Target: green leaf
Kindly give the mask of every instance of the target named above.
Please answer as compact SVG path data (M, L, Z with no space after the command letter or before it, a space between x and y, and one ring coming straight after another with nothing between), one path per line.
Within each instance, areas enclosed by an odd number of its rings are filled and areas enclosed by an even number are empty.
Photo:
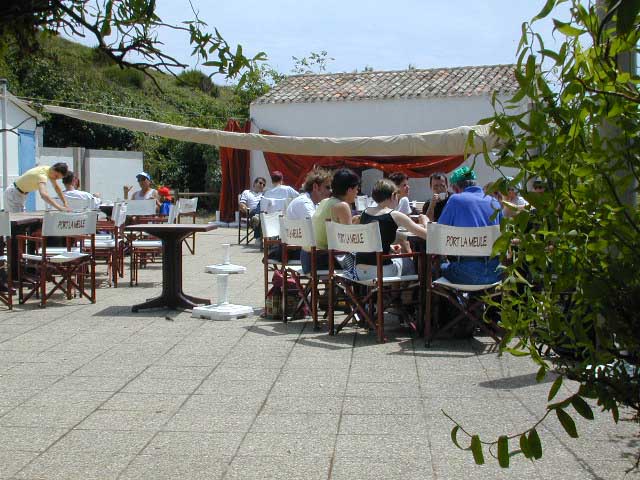
M481 444L480 439L478 435L473 435L471 441L471 445L470 447L473 454L474 460L476 464L480 465L484 464L484 457Z
M576 37L586 32L585 31L572 26L570 23L565 23L555 19L553 20L555 29L568 36Z
M456 446L457 447L462 450L467 450L467 448L463 448L459 443L457 439L457 432L459 431L460 427L461 426L457 425L455 426L454 426L451 432L451 439L452 441Z
M542 456L542 447L540 439L538 434L535 428L530 431L528 438L528 442L529 450L531 454L534 459L540 459Z
M509 459L508 440L507 436L503 435L498 438L498 458L499 464L501 468L509 468Z
M543 380L546 374L546 368L545 366L541 366L538 371L536 375L536 381L539 383Z
M594 415L592 409L584 399L578 395L574 395L571 400L571 403L575 410L583 417L590 420L594 420Z
M561 424L569 436L573 438L578 438L578 435L575 423L571 416L562 409L556 409L556 414Z
M562 384L563 378L562 376L558 376L557 378L552 385L549 392L548 397L548 401L551 401L556 395L559 390L559 389Z
M556 0L547 0L546 4L544 6L540 12L532 19L532 22L546 17L552 10L555 6Z
M529 443L527 438L526 433L524 433L520 435L519 443L520 447L520 448L525 458L531 458L532 456L531 449L530 451Z

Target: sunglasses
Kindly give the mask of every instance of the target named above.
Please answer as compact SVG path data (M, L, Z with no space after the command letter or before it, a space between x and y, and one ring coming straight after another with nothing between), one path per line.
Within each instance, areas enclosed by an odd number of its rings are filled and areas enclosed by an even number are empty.
M265 186L266 184L263 182L257 182L257 185Z

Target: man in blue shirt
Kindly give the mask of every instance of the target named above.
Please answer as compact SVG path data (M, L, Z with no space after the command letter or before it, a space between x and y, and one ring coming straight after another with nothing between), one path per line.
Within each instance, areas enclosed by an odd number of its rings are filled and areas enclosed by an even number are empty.
M439 218L437 223L461 227L482 227L494 225L499 225L502 216L500 204L496 199L484 193L481 187L477 186L475 172L466 165L455 170L451 175L450 182L455 193L451 195ZM445 263L441 266L442 275L453 283L464 284L490 284L500 280L499 262L498 258L480 257L458 257L453 261Z

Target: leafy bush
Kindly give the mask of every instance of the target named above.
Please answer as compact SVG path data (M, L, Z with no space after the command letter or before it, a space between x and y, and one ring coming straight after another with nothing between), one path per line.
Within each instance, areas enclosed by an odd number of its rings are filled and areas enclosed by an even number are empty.
M116 65L111 65L103 70L103 73L106 78L122 86L129 86L141 89L144 87L145 81L145 74L139 70L129 69L123 69Z
M178 85L182 85L197 89L214 97L218 97L220 93L219 88L212 82L211 78L202 72L196 69L182 71L177 77L177 81Z

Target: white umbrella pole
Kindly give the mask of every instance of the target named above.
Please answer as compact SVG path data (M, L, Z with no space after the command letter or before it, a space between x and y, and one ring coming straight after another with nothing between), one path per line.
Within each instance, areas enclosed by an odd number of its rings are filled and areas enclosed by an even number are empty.
M7 148L8 144L7 137L7 104L8 106L7 98L8 94L7 87L7 79L0 79L0 89L2 96L2 141L3 153L2 160L3 174L2 178L3 194L3 199L4 197L4 193L8 187L8 153ZM3 200L3 206L6 210L6 205L4 205L4 199Z

